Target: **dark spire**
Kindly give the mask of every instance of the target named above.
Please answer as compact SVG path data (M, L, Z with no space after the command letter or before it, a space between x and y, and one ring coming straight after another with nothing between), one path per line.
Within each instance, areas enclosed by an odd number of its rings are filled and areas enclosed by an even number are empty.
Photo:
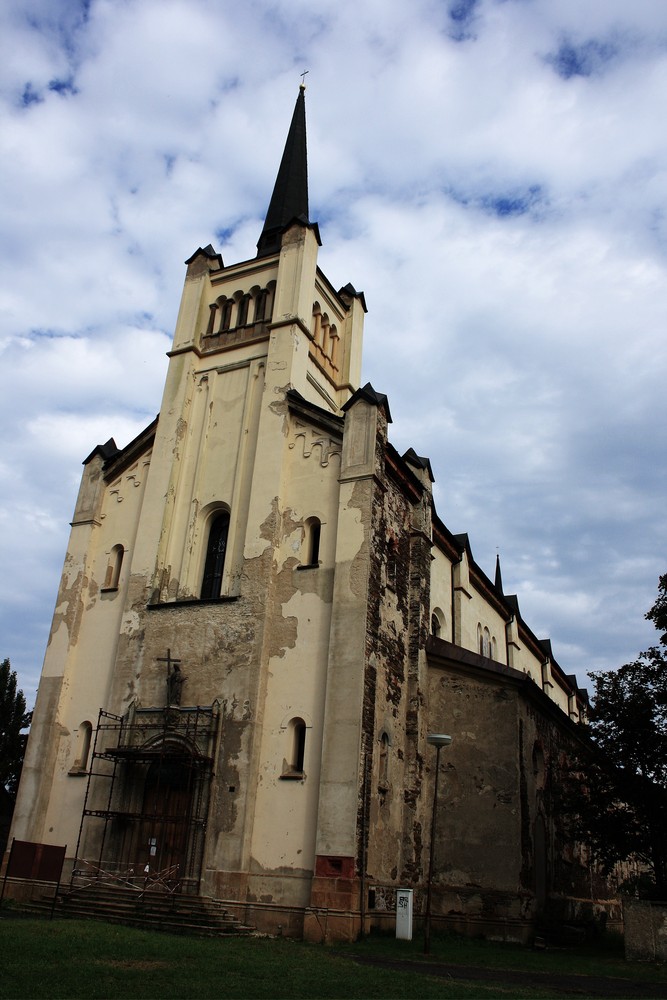
M262 257L280 250L281 235L287 225L297 219L305 224L309 224L305 105L305 86L301 84L275 184L267 212L263 230L257 245L258 251L257 256Z
M503 588L501 572L499 553L496 557L495 580L495 588L499 594L503 595Z

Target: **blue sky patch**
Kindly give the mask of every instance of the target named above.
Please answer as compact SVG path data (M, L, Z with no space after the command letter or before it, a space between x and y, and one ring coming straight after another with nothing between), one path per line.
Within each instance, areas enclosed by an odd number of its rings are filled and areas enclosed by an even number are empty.
M542 198L542 188L538 185L530 186L525 192L497 195L486 195L479 200L479 204L486 210L500 217L523 215L531 211Z
M551 64L560 77L567 80L574 76L588 77L600 72L604 69L605 65L618 55L618 48L614 44L593 39L577 44L567 39L563 39L556 53L547 56L546 61Z
M543 188L539 183L523 188L501 192L489 192L482 194L467 192L450 188L447 192L452 199L464 206L481 209L486 213L502 218L514 217L532 213L546 202L546 195Z
M448 0L449 34L455 40L463 40L471 37L471 28L476 15L480 0Z
M25 86L20 98L20 103L22 107L28 107L34 104L41 103L44 99L39 92L35 90L32 83L28 82Z
M63 80L55 79L49 82L48 87L49 90L57 93L62 96L76 95L79 92L75 85L72 76L68 78Z
M214 235L220 246L225 245L232 237L237 227L235 225L230 227L215 229Z

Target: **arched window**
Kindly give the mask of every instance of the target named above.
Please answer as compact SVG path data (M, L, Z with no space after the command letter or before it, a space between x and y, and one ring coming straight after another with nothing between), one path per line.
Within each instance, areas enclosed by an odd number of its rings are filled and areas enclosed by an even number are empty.
M222 511L215 516L211 523L210 527L201 593L201 599L214 599L220 597L221 592L229 527L229 515L228 511Z
M116 590L118 587L125 549L121 544L117 544L111 550L105 576L105 580L103 590Z
M442 637L444 626L444 616L440 608L435 608L431 617L431 632L434 637Z
M288 757L284 760L282 778L303 778L304 770L306 735L306 722L301 718L297 717L290 720L287 728L288 730L287 736L289 743L287 750Z
M247 324L250 296L246 294L239 300L236 324L237 327L245 326Z
M260 322L266 320L266 310L268 298L268 290L263 288L257 295L255 301L255 305L254 322Z
M311 332L315 343L321 347L322 343L321 336L322 338L321 322L322 324L321 308L318 302L315 302L313 306L313 310L311 326Z
M319 562L320 545L321 535L321 521L316 517L308 517L303 525L305 530L302 551L302 566L317 566Z
M329 355L330 346L329 342L330 324L328 314L324 313L321 317L321 346L322 350L325 355Z
M483 642L482 655L488 658L491 656L491 652L490 635L488 628L485 627L483 634Z
M301 719L295 720L294 731L292 769L297 772L303 772L304 767L306 728L305 722Z
M231 328L232 314L234 305L234 301L231 299L227 299L222 303L221 310L221 322L219 332L227 331Z
M78 752L77 757L70 771L70 774L81 774L87 771L92 735L92 724L88 721L83 721L78 728Z
M215 324L215 320L218 307L218 301L211 303L209 307L210 311L208 323L205 336L208 337L212 336L214 334Z
M338 366L339 336L337 328L335 325L331 325L329 330L330 344L330 359L334 367Z

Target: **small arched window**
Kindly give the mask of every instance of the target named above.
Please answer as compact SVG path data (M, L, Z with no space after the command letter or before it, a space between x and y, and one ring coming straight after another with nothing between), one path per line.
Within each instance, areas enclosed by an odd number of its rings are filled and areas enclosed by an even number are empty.
M245 326L247 324L250 296L246 294L239 300L236 324L237 327Z
M287 737L289 742L287 750L289 756L284 760L282 778L304 778L304 770L306 735L306 724L303 719L297 717L289 721Z
M222 511L213 518L210 527L201 593L201 599L214 599L220 597L221 592L230 519L228 511Z
M442 637L444 628L444 616L442 612L438 607L433 612L431 618L431 632L434 637Z
M92 732L92 724L88 721L83 721L78 728L78 752L77 757L70 771L70 774L79 774L87 772L91 744Z
M266 311L268 296L268 290L263 288L257 295L255 301L255 306L254 321L259 322L264 321L266 317Z
M339 337L337 328L335 325L331 325L329 330L330 346L330 359L334 367L338 367Z
M485 627L483 633L483 638L482 655L488 658L491 656L491 649L490 634L488 628Z
M125 549L121 544L117 544L111 550L105 576L105 580L103 590L114 590L118 589L119 582Z
M211 337L214 333L215 327L215 323L216 315L218 307L218 303L217 301L210 304L209 309L210 310L208 323L205 335L207 337Z
M302 550L302 566L310 567L319 565L319 561L321 534L321 521L316 517L308 517L304 523L304 538Z
M300 719L295 721L294 730L293 757L292 766L293 770L302 773L304 768L306 730L305 722Z
M324 354L328 356L330 348L330 323L328 314L324 313L321 317L321 347Z
M318 302L315 302L313 306L313 310L311 326L311 331L315 344L321 347L322 343L321 336L322 338L322 328L321 330L322 323L321 308Z
M221 320L219 332L228 331L231 327L232 317L234 302L232 299L226 299L221 306Z

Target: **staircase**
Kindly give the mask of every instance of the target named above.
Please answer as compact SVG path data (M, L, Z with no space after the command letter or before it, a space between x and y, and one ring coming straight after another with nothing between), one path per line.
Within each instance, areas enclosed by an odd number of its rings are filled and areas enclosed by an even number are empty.
M147 891L140 894L127 889L104 886L91 886L72 892L61 892L57 898L55 913L66 918L103 920L109 922L178 934L211 937L217 937L250 934L254 929L235 918L226 910L223 903L208 897L174 894L158 891ZM51 908L51 901L44 900L44 908Z

